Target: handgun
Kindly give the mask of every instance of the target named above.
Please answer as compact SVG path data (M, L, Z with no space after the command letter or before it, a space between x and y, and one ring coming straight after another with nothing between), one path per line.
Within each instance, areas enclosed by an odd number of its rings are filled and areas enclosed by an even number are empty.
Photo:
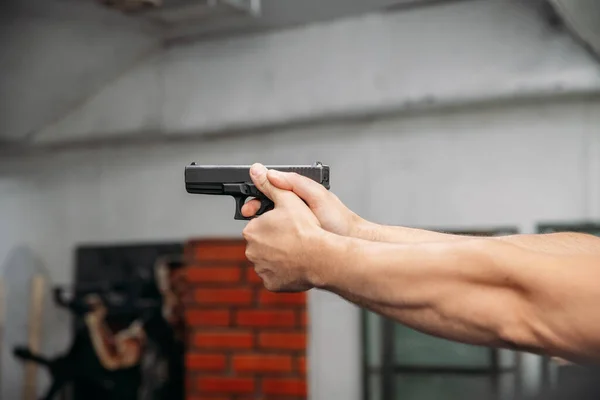
M257 189L250 177L250 165L199 165L195 162L185 167L185 184L187 192L193 194L218 195L228 195L234 197L236 204L234 219L239 220L249 220L255 217L244 217L240 211L248 198L255 198L260 200L261 206L255 216L259 216L274 208L273 202ZM320 162L316 162L312 165L279 165L265 166L266 168L285 172L293 172L311 179L321 184L328 190L330 189L330 167Z

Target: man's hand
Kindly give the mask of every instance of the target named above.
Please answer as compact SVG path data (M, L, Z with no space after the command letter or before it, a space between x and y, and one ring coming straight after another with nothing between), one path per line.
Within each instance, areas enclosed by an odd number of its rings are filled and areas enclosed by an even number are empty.
M274 170L269 170L267 175L269 184L279 189L293 192L305 202L318 220L323 229L342 236L358 236L357 232L360 226L364 221L341 202L338 197L321 185L313 180L295 173L287 173ZM242 207L242 214L247 217L254 216L260 207L260 201L256 200L251 200Z
M254 264L256 272L262 279L265 286L268 290L279 292L293 292L309 290L314 286L314 274L311 270L311 257L315 256L316 246L323 231L318 219L302 200L290 190L284 190L274 186L267 177L267 169L262 165L256 164L251 167L251 178L258 189L274 203L274 209L249 222L243 232L243 236L247 242L246 253L248 260ZM247 205L246 210L253 207Z

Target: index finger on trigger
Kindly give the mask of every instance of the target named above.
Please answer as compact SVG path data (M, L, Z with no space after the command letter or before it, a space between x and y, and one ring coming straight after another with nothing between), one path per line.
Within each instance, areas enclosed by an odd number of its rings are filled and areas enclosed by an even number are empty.
M261 201L257 199L253 199L244 204L244 205L241 210L242 215L247 218L250 217L254 216L258 212L261 207Z

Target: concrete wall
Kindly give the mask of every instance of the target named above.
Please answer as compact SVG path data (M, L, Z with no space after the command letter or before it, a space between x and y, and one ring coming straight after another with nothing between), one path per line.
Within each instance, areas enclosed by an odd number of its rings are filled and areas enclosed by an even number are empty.
M566 32L553 28L546 22L537 2L476 0L456 2L395 13L376 13L277 32L176 46L154 57L102 90L67 116L36 132L35 143L42 144L130 136L159 136L192 135L277 126L309 120L342 118L469 103L596 92L600 91L600 67Z
M161 43L158 29L143 22L133 20L105 9L92 2L70 2L35 0L4 0L0 6L0 141L25 141L45 126L58 121L118 76L126 73L149 54L159 49Z
M538 221L600 218L598 175L600 171L597 159L591 157L600 151L600 101L579 100L554 104L533 103L503 107L458 110L342 124L307 127L258 135L135 147L118 147L66 152L49 158L4 159L0 163L0 247L0 260L15 246L28 245L42 261L55 282L69 282L72 270L71 255L77 243L173 240L212 236L239 237L244 224L233 220L233 199L186 195L183 185L183 167L192 160L207 163L304 163L320 160L332 166L332 189L352 208L367 218L384 223L447 228L516 225L524 232L532 232ZM311 297L310 382L313 399L323 400L337 398L356 400L360 398L359 310L328 293L312 292ZM535 358L529 358L527 382L532 388L536 382ZM57 335L64 322L48 328ZM47 351L57 351L58 341L48 346ZM15 367L5 359L4 368Z

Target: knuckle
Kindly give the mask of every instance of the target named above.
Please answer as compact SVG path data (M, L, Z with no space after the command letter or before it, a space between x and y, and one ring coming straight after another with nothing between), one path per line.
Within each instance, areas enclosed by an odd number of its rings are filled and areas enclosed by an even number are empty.
M323 195L330 192L322 185L322 184L312 180L311 181L309 184L320 194Z
M258 178L258 182L262 188L269 185L269 182L267 174L264 174L259 177Z
M242 235L247 241L252 239L252 232L254 231L256 223L256 219L251 219L246 226L242 231Z

